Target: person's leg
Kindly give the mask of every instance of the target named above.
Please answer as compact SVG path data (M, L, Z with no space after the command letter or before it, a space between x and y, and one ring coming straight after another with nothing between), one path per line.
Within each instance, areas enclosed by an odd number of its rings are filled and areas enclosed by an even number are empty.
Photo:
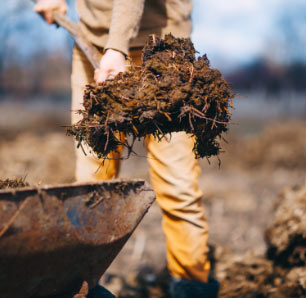
M209 273L210 265L207 258L208 250L207 243L208 233L208 229L203 208L201 202L201 198L202 194L198 186L198 181L201 171L197 161L194 157L192 150L194 142L192 138L181 132L172 134L170 142L164 139L159 142L153 137L147 137L148 159L150 169L151 181L157 197L157 201L163 212L163 228L166 236L168 268L170 273L173 277L207 282Z
M116 177L119 171L119 160L120 154L114 152L109 155L110 159L106 159L103 163L92 154L88 148L84 147L85 155L81 148L76 149L76 166L75 177L77 182L90 181L96 181L107 180ZM77 114L76 111L82 109L83 95L84 89L86 85L94 82L93 76L94 74L94 69L80 49L75 47L73 52L72 71L71 81L72 91L72 110L71 119L73 124L81 120L81 115Z

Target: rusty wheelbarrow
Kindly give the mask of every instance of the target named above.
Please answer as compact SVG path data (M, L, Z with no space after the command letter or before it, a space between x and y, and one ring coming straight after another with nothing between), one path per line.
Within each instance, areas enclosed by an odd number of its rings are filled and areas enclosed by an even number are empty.
M147 186L143 180L114 180L98 183L90 183L49 187L30 187L14 190L0 190L0 294L1 298L39 297L62 294L72 297L80 288L83 281L87 281L90 288L95 286L101 276L112 262L141 220L153 202L155 197L154 192Z

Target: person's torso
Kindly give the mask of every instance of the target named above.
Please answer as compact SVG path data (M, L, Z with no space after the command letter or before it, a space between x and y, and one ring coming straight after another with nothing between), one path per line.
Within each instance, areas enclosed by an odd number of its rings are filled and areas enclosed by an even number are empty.
M191 32L191 21L190 17L192 8L192 0L145 0L145 4L138 35L132 43L136 45L144 44L145 35L146 36L154 33L160 36L170 32L177 36L188 37ZM76 3L80 18L80 25L82 29L92 42L98 45L102 46L107 36L111 20L113 0L77 0Z

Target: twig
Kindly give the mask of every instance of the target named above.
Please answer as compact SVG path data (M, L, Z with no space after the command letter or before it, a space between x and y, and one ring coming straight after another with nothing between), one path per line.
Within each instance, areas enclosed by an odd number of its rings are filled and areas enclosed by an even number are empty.
M28 201L28 198L26 199L21 203L19 208L18 209L13 215L7 223L2 229L0 232L0 238L6 233L9 228L13 223L17 217L23 209Z
M104 147L104 151L106 151L109 141L109 134L110 134L108 129L107 133L107 137L106 142Z

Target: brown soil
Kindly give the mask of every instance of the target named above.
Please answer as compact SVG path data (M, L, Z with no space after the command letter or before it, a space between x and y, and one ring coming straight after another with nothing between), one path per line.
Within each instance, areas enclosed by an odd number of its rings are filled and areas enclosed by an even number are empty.
M21 178L26 176L28 181L31 185L53 183L65 183L73 181L74 162L74 151L72 139L67 137L64 132L54 132L43 134L28 132L20 133L14 138L4 139L0 140L0 179L4 179L7 177L14 177Z
M219 139L227 129L231 113L229 109L233 95L228 84L222 77L219 71L209 67L209 62L206 56L195 58L195 49L190 39L183 39L175 38L170 34L161 39L151 35L143 51L143 63L141 67L131 67L130 71L118 75L112 80L108 80L101 86L87 86L84 95L84 110L78 112L84 117L81 121L73 125L68 131L78 140L79 144L87 143L99 157L105 158L111 150L117 150L120 145L128 146L130 154L133 147L134 141L150 134L159 139L163 137L168 133L182 131L195 136L195 145L193 149L196 157L209 157L218 155L220 148ZM118 132L122 133L132 138L131 145L120 138Z
M275 214L271 225L266 232L266 238L268 245L268 257L281 266L286 268L306 266L306 187L287 188L279 197L274 204Z
M228 166L227 160L231 163L230 167L233 167L233 160L237 167L241 167L245 169L254 171L266 169L267 170L272 171L276 169L297 170L305 170L306 166L306 125L303 123L290 122L283 124L278 123L271 126L266 126L265 130L261 134L248 136L242 140L236 139L231 139L227 147L230 149L230 153L240 155L239 159L234 161L228 153L226 159L222 165L222 167Z
M267 253L267 258L255 256L247 255L240 261L233 261L227 264L226 269L219 273L222 284L220 297L306 297L306 195L306 186L301 187L287 188L279 197L275 203L275 210L271 225L266 229Z

